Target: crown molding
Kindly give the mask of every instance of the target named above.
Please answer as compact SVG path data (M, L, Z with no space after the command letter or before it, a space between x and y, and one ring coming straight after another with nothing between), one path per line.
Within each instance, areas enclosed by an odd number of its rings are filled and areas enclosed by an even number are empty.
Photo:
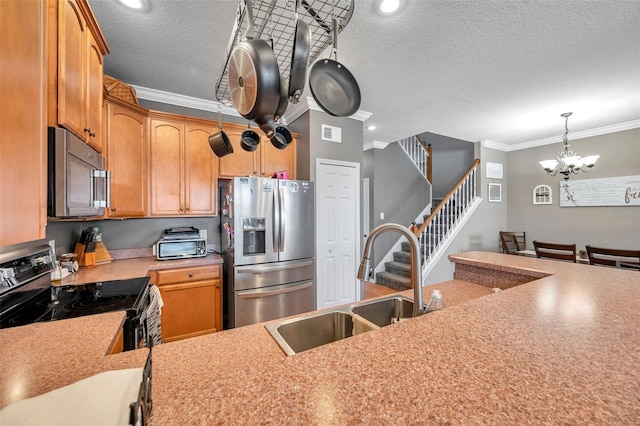
M371 149L385 149L389 144L390 143L379 141L372 141L364 144L363 148L363 152Z
M526 149L562 142L563 140L561 134L556 136L529 141L511 145L506 144L490 140L481 140L482 146L488 148L506 152L521 150ZM633 120L627 122L580 131L570 132L570 140L576 140L584 138L598 136L638 128L640 128L640 120Z
M213 112L217 112L219 107L221 107L221 113L234 116L241 117L235 108L226 105L219 102L172 93L139 86L131 85L135 90L137 97L143 99L151 101L174 105L189 108Z
M142 99L189 108L213 112L217 112L220 105L222 114L242 117L236 109L219 102L177 94L139 86L131 85L135 89L137 97ZM309 110L325 112L315 101L312 97L306 97L297 104L290 104L282 119L285 124L292 122ZM363 110L359 110L348 118L364 122L373 114Z

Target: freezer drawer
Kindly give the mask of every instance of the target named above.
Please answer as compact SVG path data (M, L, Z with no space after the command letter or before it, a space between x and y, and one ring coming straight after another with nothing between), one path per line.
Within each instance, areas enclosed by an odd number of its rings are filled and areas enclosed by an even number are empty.
M239 327L289 316L315 310L315 290L313 280L294 283L234 292L234 307L235 327Z
M253 289L296 282L307 280L311 282L314 278L314 259L306 259L297 261L277 262L265 264L237 266L234 267L234 291Z

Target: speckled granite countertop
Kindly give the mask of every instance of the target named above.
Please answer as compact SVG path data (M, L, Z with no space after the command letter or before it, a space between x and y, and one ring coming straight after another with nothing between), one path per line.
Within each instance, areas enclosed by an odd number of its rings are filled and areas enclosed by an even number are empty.
M640 280L637 272L490 253L472 252L449 256L455 263L488 272L497 271L530 276L532 281L494 294L487 283L483 286L456 280L424 288L425 301L434 287L440 289L447 308L409 321L286 357L261 324L241 328L157 346L153 354L153 413L150 424L427 424L640 424L640 312ZM85 368L92 363L101 368L144 361L145 350L103 357L112 336L85 338L61 355L50 351L63 342L76 342L67 333L84 335L85 326L55 331L64 321L57 324L36 325L0 331L0 360L2 371L2 407L16 390L11 380L21 374L30 390L35 387L33 374L62 387L62 372ZM7 341L22 341L30 354L27 359L7 371ZM33 368L37 357L57 361L44 375ZM101 338L103 349L83 348L93 344Z
M158 260L154 257L145 257L126 259L118 259L114 260L110 263L88 267L81 268L77 273L69 275L62 280L59 285L73 285L103 281L127 279L146 276L149 271L168 269L214 265L223 263L222 257L217 254L210 254L205 257L197 258L174 260Z

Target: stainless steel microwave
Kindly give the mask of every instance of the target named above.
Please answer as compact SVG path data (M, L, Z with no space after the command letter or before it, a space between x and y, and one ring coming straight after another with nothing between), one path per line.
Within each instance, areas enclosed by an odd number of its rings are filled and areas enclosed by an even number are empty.
M105 168L105 161L102 155L66 129L54 127L48 127L48 216L53 217L79 217L102 216L105 208L110 206L110 173Z
M199 257L203 257L207 255L207 239L197 238L192 239L160 239L154 247L155 254L158 260L163 260L178 259Z

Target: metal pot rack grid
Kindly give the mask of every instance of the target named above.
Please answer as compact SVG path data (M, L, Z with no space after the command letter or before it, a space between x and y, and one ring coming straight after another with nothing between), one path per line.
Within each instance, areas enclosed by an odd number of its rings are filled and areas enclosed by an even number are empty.
M290 65L296 27L295 11L295 0L252 0L254 23L255 38L265 40L270 43L273 39L273 47L281 75L288 81L290 73ZM302 0L298 9L298 15L309 25L311 33L311 42L309 60L309 65L313 64L326 49L333 44L332 25L332 19L334 15L338 22L338 34L344 29L352 17L354 8L354 0ZM233 50L242 40L247 27L244 1L240 0L236 14L236 19L226 51L224 67L216 84L216 99L221 103L230 107L234 107L230 94L228 80L228 69L229 59Z

